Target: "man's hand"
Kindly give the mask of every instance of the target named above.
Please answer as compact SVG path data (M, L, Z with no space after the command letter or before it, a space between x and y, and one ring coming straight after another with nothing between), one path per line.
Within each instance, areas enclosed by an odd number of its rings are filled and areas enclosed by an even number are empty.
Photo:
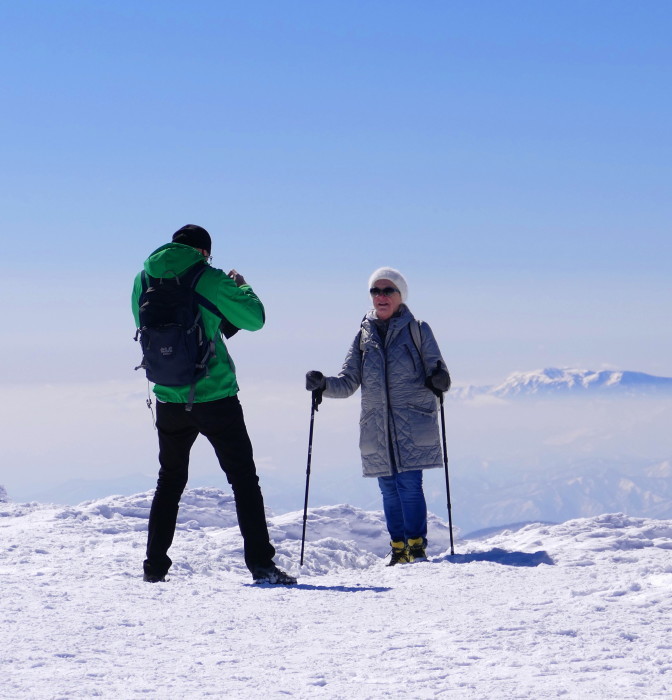
M234 280L234 281L238 287L247 284L243 276L234 269L228 272L228 277Z

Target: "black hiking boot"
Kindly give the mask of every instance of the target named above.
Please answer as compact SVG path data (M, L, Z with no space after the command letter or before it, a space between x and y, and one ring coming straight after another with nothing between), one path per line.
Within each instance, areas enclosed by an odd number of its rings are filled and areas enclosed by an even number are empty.
M143 581L152 583L161 582L166 582L166 578L165 575L161 575L161 576L148 573L144 573L143 577Z
M270 566L266 567L256 567L252 572L253 579L256 584L283 585L294 585L297 583L297 579L281 570L274 563Z

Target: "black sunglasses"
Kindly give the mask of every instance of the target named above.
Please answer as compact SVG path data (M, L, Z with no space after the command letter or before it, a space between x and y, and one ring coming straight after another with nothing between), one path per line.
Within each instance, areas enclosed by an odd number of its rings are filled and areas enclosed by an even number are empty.
M399 292L399 290L393 287L377 288L379 287L371 287L370 292L371 296L380 296L380 295L388 297L392 296L395 293Z

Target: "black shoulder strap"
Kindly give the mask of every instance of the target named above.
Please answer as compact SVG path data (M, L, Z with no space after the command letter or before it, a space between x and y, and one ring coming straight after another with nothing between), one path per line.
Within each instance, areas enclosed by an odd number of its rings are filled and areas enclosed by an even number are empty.
M206 266L205 261L199 261L191 267L179 277L181 283L187 283L193 289L195 289L197 283L201 276L205 272Z
M230 338L238 332L239 328L232 324L214 303L201 294L195 291L195 287L198 280L206 268L205 263L196 263L200 268L194 276L191 286L194 291L193 293L197 303L221 319L220 328L226 339Z
M194 295L198 303L206 309L216 315L221 319L220 328L225 337L228 339L237 333L240 329L233 325L222 312L218 309L216 305L198 292L194 292Z

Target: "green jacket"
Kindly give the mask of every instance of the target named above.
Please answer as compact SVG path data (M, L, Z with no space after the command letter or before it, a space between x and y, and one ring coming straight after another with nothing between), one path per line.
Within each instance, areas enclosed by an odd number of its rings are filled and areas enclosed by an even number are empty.
M208 266L197 282L196 291L214 304L234 326L244 330L255 331L263 327L265 318L263 305L249 285L239 286L221 270ZM236 379L234 364L223 341L219 328L221 319L209 310L201 307L204 326L207 337L215 340L215 355L209 364L209 376L201 378L196 384L194 402L212 401L235 395L239 389ZM144 263L144 271L153 277L167 277L178 276L204 258L195 248L177 243L169 243L154 251ZM158 400L173 403L187 403L190 386L168 387L156 384L153 389ZM142 291L141 272L135 278L132 296L132 309L137 328L139 325L139 299Z

